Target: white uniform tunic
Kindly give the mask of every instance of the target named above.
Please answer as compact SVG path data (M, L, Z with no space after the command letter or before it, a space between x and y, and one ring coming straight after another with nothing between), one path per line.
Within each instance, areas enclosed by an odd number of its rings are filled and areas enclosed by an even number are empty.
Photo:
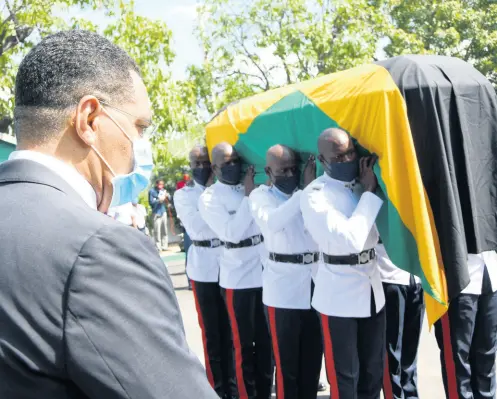
M497 292L497 255L495 251L488 251L477 255L471 254L468 255L468 266L470 277L470 284L461 292L464 294L471 294L480 295L482 291L482 286L484 270L485 266L487 268L493 292Z
M392 284L402 285L406 286L410 284L410 278L411 274L401 269L394 265L389 257L383 244L378 244L376 247L378 268L379 268L381 278L382 282ZM417 276L414 276L415 281L417 284L422 282Z
M362 189L358 184L342 182L331 178L325 174L317 179L305 189L301 199L301 208L305 225L323 253L330 255L345 255L356 254L376 247L379 237L375 224L376 218L383 203L381 199L372 193L367 192L361 193ZM321 313L329 316L359 318L371 316L371 289L373 290L376 308L376 313L380 311L386 303L376 259L363 265L330 265L322 262L319 266L316 278L312 306Z
M274 187L261 186L251 193L250 199L252 214L265 239L264 244L268 252L287 255L318 252L318 246L305 228L300 208L300 198L303 191L297 191L290 197ZM280 263L267 259L263 273L263 303L267 306L290 309L310 309L311 298L312 267L317 268L317 264L312 265L285 263Z
M174 203L178 217L181 221L185 229L192 240L199 241L211 240L218 238L214 232L201 217L198 207L198 201L205 188L195 183L193 187L186 186L174 193ZM222 247L212 248L199 247L192 244L189 248L186 271L189 278L194 281L203 282L218 282L219 278L219 263Z
M199 209L201 217L223 242L237 243L253 236L261 234L260 230L253 220L250 209L248 197L245 196L243 185L231 186L218 182L205 190L199 200ZM262 261L261 257L266 258L264 245L262 243L255 246L231 249L223 248L220 263L220 275L219 282L221 287L228 289L239 289L256 288L262 286Z

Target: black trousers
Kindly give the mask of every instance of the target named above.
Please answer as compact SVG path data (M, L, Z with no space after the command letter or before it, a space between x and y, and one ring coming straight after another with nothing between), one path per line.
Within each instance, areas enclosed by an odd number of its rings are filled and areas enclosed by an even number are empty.
M276 368L276 398L281 399L316 399L322 362L323 350L320 322L318 313L313 309L306 310L266 307L269 322Z
M205 360L206 371L209 382L219 396L222 397L225 395L237 396L237 392L232 341L231 332L227 310L218 283L202 282L198 282L191 280L198 317L199 324L201 329Z
M235 368L239 399L269 399L271 394L274 368L270 335L262 301L262 287L252 289L223 289L231 327L235 352Z
M388 283L383 284L386 300L386 345L387 349L386 366L384 377L383 390L385 399L418 399L417 380L417 356L424 315L424 302L421 284L416 284L413 276L408 286Z
M447 399L469 399L494 398L496 393L496 386L495 367L497 343L497 293L492 293L490 288L485 289L489 284L488 274L485 268L484 281L482 295L461 294L451 301L448 312L435 324L435 333L441 352L442 375Z
M330 399L379 399L382 387L385 355L385 330L386 326L385 307L376 315L373 293L372 296L372 316L367 318L349 318L321 315L321 321L323 332L326 370L331 393Z

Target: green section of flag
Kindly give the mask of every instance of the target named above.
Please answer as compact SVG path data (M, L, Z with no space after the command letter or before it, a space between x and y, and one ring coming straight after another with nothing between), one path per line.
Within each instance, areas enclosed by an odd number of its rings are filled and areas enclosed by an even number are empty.
M264 172L266 150L276 144L282 144L298 150L301 156L301 169L310 154L318 155L317 150L317 138L324 129L332 127L339 127L337 123L322 111L306 96L300 90L286 96L255 118L245 134L240 134L235 147L247 162L256 167L256 184L262 184L268 179ZM420 277L426 293L440 301L440 297L433 292L424 274L420 264L416 241L412 233L405 227L397 210L387 198L388 189L381 177L381 170L377 163L375 170L381 189L378 194L385 202L377 219L377 226L388 253L393 263L403 269ZM360 156L369 155L369 152L357 143ZM323 173L321 166L318 161L318 176Z
M338 127L337 123L320 110L311 100L299 90L286 96L255 118L245 134L240 134L235 147L248 163L256 167L256 184L263 184L267 179L264 170L266 152L272 145L281 144L299 150L302 162L302 168L309 155L317 153L317 138L324 129L331 127ZM322 173L321 165L318 165L318 175Z

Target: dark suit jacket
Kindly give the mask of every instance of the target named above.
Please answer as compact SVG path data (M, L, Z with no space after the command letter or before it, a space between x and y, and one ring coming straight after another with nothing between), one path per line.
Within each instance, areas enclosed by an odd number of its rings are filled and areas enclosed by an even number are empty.
M140 232L89 208L67 182L40 164L26 160L14 160L0 164L0 399L35 399L92 398L98 399L217 398L207 381L203 368L187 346L179 308L170 278L152 242Z

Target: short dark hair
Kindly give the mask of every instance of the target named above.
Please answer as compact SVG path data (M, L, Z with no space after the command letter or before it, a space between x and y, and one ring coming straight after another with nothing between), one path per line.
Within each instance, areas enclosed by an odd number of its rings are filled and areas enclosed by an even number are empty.
M123 50L98 34L83 30L61 31L46 37L28 53L21 63L16 77L14 123L19 142L25 140L35 143L41 143L51 138L60 131L66 121L68 108L75 106L84 95L92 94L111 103L119 104L131 99L133 94L131 71L141 74L139 68L133 59Z
M160 183L160 182L164 183L164 180L162 179L157 179L155 183L156 185Z

